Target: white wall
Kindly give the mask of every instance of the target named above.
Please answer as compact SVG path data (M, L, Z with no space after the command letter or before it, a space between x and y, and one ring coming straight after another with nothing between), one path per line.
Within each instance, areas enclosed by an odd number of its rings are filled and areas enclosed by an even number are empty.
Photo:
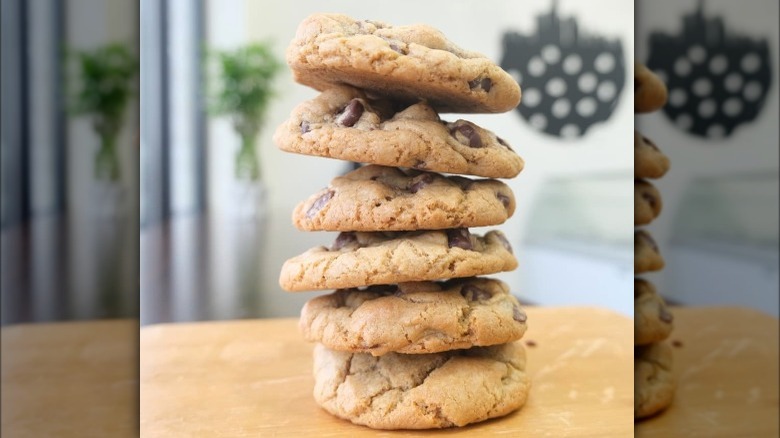
M280 59L300 22L313 12L342 12L357 18L375 19L395 24L426 23L438 28L459 46L483 53L497 62L500 58L502 32L512 30L528 33L534 30L536 15L550 10L550 1L509 1L479 2L425 1L363 2L352 0L331 1L326 4L312 0L292 2L228 1L208 1L209 44L219 47L229 47L243 41L273 39ZM526 162L526 168L519 177L508 182L515 192L519 204L515 216L501 226L513 243L520 260L518 271L499 275L519 290L528 267L523 263L525 238L530 208L540 187L546 179L557 176L590 175L594 173L631 170L633 165L633 94L630 87L632 71L627 71L625 86L615 114L607 123L594 127L579 144L570 144L536 133L514 112L496 115L472 115L465 117L505 137ZM335 176L343 171L345 164L341 161L283 153L273 145L272 136L275 127L283 122L296 105L315 96L316 92L293 82L289 71L285 71L278 83L279 97L274 103L260 141L262 169L270 188L270 215L267 251L269 255L263 273L265 293L281 292L277 284L278 273L283 261L313 246L328 243L333 237L325 233L305 233L297 231L291 224L290 214L296 204L327 184ZM580 28L612 38L622 38L625 60L633 60L633 3L621 0L597 0L584 2L560 1L559 13L565 16L577 14ZM222 120L210 124L210 169L222 168L211 173L212 180L230 177L227 169L238 142ZM289 295L277 305L293 308L312 296ZM213 208L217 208L222 189L216 180L209 193ZM625 218L627 230L631 228L632 206L627 201L617 217ZM629 201L634 196L629 184L617 189ZM626 290L623 302L615 306L630 312L629 294ZM532 300L545 303L544 293L538 290Z

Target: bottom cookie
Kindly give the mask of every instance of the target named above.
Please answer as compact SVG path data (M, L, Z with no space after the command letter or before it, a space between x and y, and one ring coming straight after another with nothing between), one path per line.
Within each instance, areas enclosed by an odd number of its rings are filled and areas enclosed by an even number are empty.
M676 385L671 371L672 363L672 349L667 343L656 343L645 346L636 346L634 357L634 415L636 419L652 416L669 406L673 399Z
M525 350L516 342L496 346L447 351L439 353L414 355L391 353L376 357L366 353L337 352L317 343L314 350L314 398L319 405L335 416L376 429L425 429L461 426L505 415L519 408L525 403L530 384L525 368Z

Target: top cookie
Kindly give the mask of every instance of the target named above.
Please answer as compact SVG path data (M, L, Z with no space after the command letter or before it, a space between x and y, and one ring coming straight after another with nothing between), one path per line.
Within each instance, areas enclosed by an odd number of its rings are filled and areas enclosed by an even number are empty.
M644 65L637 62L635 66L634 82L635 88L635 113L645 113L655 111L659 109L665 105L667 101L667 88L660 78L651 71Z
M457 176L445 176L434 173L372 165L367 165L334 179L329 186L298 205L293 212L293 222L298 229L309 231L396 231L427 230L497 225L502 223L513 214L515 207L514 195L506 184L492 179L473 180Z
M339 14L316 14L308 17L299 25L296 35L287 50L286 58L296 81L321 91L339 84L349 84L375 94L411 103L423 99L440 112L479 113L496 113L510 111L520 103L520 87L510 75L482 54L463 50L447 40L441 32L427 25L393 26L378 21L358 20Z
M522 170L524 162L505 141L491 132L465 120L444 122L430 106L421 102L405 107L393 101L369 99L364 92L352 87L342 86L328 89L312 100L304 102L294 109L289 119L278 127L273 140L283 151L396 167L406 167L439 172L474 175L495 178L513 178Z

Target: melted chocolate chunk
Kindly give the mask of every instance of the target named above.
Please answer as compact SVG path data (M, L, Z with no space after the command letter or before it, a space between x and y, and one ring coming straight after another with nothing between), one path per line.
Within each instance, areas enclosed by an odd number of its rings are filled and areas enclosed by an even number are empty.
M668 323L672 323L673 321L673 315L667 311L665 307L661 306L659 310L659 317L663 322Z
M353 243L357 243L357 238L354 232L341 232L337 237L330 249L333 251L339 250Z
M645 143L653 149L657 151L659 151L659 148L651 140L646 137L643 136L642 138Z
M478 78L468 82L470 89L481 89L485 91L485 92L489 92L492 86L492 80L489 78Z
M509 242L506 238L504 234L500 232L496 232L495 234L502 244L506 250L510 252L510 253L514 253L513 252L512 248Z
M316 200L306 212L306 217L311 218L319 212L327 203L334 195L334 190L328 190Z
M538 344L535 341L531 340L526 340L525 343L528 347L534 347Z
M456 184L463 190L465 191L470 189L474 183L474 181L468 178L461 177L459 176L453 176L448 179Z
M362 115L365 109L362 103L357 99L352 99L348 105L344 108L336 120L338 124L348 127L354 126L358 121Z
M422 188L428 185L434 181L434 176L429 173L425 173L412 180L412 184L409 186L408 191L413 194L418 192Z
M418 169L425 169L427 168L427 164L426 162L421 160L417 160L413 166L413 168Z
M646 243L652 247L655 252L659 252L659 248L657 244L653 238L647 233L641 233L641 237Z
M402 46L398 43L394 42L389 42L389 47L394 51L402 55L407 55L408 51L407 47Z
M490 293L474 285L470 284L463 286L460 292L463 297L470 301L483 301L491 298L492 296Z
M642 198L649 203L652 208L655 209L657 204L656 205L657 202L656 198L651 194L647 192L643 192L641 195Z
M526 322L527 318L527 316L517 305L513 306L513 319L518 322Z
M483 147L482 139L476 129L469 122L464 122L454 126L450 130L450 134L461 143L473 148L479 148Z
M447 235L448 239L448 244L450 248L457 247L467 250L472 250L473 246L471 241L470 234L467 228L461 228L455 229L446 230Z
M308 122L306 121L302 121L300 125L300 128L301 134L304 134L311 131L310 126Z
M500 200L503 205L505 209L509 207L510 203L510 198L507 196L501 193L496 193L496 197Z

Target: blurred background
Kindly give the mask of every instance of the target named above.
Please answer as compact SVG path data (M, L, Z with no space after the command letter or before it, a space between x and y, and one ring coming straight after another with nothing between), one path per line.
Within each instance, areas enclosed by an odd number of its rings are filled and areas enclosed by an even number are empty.
M2 0L2 142L0 164L2 168L1 205L0 286L1 321L3 325L23 322L128 317L138 315L138 177L139 151L138 88L138 2L128 1L73 0L69 1L43 0L38 1Z
M779 11L777 2L759 0L750 2L751 8L741 8L737 3L721 0L663 2L637 2L636 41L637 58L669 83L669 101L662 111L636 117L636 128L656 143L671 159L671 169L665 177L653 182L662 194L663 212L648 228L657 242L666 261L666 269L648 276L669 302L687 305L735 305L754 308L777 317L780 285L778 274L778 200L780 196L778 173L780 134L778 126L778 48L780 44L777 25Z
M315 91L294 83L283 56L300 20L324 8L319 2L273 3L242 0L216 1L141 0L141 282L141 324L169 321L294 316L312 295L283 293L276 280L283 261L314 246L331 243L334 234L297 232L290 219L294 206L350 168L349 162L282 153L272 142L273 131L298 104L317 95ZM524 87L524 102L516 111L498 115L474 115L467 118L507 138L528 164L519 177L509 182L519 202L515 216L501 227L514 244L521 265L517 271L500 275L523 301L536 304L589 304L608 307L630 315L633 268L631 246L633 98L629 87L633 64L633 8L630 2L600 0L598 8L572 1L495 2L489 9L475 3L401 1L384 6L344 0L328 3L327 10L397 24L427 23L440 29L457 44L483 53L512 73Z

